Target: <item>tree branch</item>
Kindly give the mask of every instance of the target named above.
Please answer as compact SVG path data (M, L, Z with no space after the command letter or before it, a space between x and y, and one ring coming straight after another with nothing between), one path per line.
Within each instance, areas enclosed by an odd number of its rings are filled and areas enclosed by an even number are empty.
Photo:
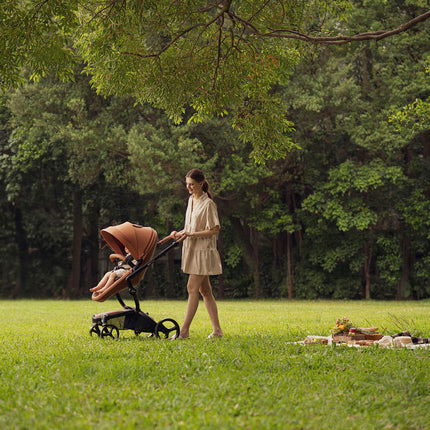
M35 6L34 12L31 18L31 22L33 22L36 16L44 5L50 0L45 0Z
M267 0L254 14L250 17L249 21L253 20L268 4L271 0Z
M307 42L317 44L345 44L357 41L373 40L377 41L406 31L420 23L425 21L430 18L430 10L423 14L392 30L386 30L371 32L360 33L352 36L339 35L339 36L314 37L298 32L286 29L273 29L269 32L261 32L252 24L234 13L230 11L230 15L236 19L253 34L259 37L269 38L272 37L301 40Z
M104 19L105 19L109 18L114 7L118 0L113 0L105 6L96 11L92 11L92 10L85 7L85 9L91 11L92 15L91 19L87 22L84 24L89 24L96 19L101 15L107 10L108 10L107 14L106 14ZM122 0L123 7L124 5L124 0Z

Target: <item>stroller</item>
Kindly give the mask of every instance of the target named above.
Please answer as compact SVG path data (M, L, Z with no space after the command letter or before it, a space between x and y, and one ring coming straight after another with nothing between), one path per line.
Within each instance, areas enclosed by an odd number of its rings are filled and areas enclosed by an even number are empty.
M146 271L150 265L184 240L185 236L178 239L168 236L157 243L158 237L157 232L151 228L126 222L122 224L101 230L102 237L115 253L109 256L112 262L125 259L126 249L138 263L124 273L109 286L101 291L94 291L91 298L95 301L102 302L115 295L123 309L96 314L92 315L92 326L90 330L90 335L96 335L102 338L108 338L119 339L119 330L133 330L136 336L143 332L160 337L168 338L170 334L178 336L180 329L178 323L169 317L157 322L146 313L141 310L137 294L137 286L143 278ZM135 307L126 306L119 292L127 288L134 300ZM155 246L166 243L172 238L173 242L154 257Z

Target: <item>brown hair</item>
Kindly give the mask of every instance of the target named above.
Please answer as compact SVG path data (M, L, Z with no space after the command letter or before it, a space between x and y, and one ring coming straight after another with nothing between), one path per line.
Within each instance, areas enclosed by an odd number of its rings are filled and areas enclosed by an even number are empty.
M191 170L186 174L186 177L188 177L194 180L199 183L203 183L202 190L207 193L210 198L213 199L211 194L209 191L209 184L205 177L204 173L199 169L196 168Z

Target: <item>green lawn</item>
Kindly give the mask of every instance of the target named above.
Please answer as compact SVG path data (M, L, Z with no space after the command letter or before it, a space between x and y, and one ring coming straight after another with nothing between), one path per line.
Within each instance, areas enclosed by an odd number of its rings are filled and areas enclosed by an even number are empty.
M89 337L92 313L119 309L117 302L17 300L0 302L2 321L0 336L0 428L19 429L262 429L430 429L430 350L422 350L333 347L317 345L305 346L293 343L310 335L328 335L337 317L347 316L358 325L376 325L391 335L403 328L413 329L426 337L430 336L430 302L232 301L219 302L220 317L225 334L222 340L206 340L211 329L203 303L193 323L190 340L178 341L157 340L141 335L137 337L130 331L121 331L119 341ZM186 301L142 301L142 308L157 320L170 316L182 323Z

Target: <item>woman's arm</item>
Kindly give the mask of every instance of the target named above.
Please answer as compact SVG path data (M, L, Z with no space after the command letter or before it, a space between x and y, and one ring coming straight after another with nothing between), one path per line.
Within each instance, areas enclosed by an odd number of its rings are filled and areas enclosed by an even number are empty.
M220 226L216 226L211 229L207 229L202 231L195 232L191 232L183 231L182 234L184 234L188 237L203 238L210 237L214 235L218 235L218 234L220 230Z

